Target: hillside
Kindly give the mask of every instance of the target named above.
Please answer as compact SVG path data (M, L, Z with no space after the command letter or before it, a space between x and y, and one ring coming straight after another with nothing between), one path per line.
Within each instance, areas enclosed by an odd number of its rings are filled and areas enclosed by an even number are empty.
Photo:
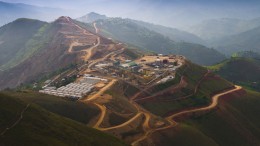
M93 12L91 12L83 16L76 19L78 21L86 23L91 23L98 20L107 19L108 17L104 15L100 15L100 14Z
M39 49L40 48L34 44L40 41L42 33L41 31L46 27L47 23L42 21L27 19L19 19L15 21L4 26L0 28L0 70L5 70L14 66L25 60L33 54L33 53ZM26 27L29 26L31 27Z
M216 63L224 59L225 56L213 49L210 49L204 46L197 44L182 42L176 42L163 35L159 33L148 29L135 23L128 19L114 18L104 20L100 20L96 22L96 26L100 29L100 34L106 37L112 38L128 44L136 46L143 49L147 51L158 53L167 54L171 53L183 55L189 59L193 62L203 65L207 65ZM84 26L93 31L93 26L87 24Z
M211 96L222 91L233 88L233 84L225 80L214 74L207 71L207 69L187 61L186 65L177 70L177 74L175 79L164 84L152 87L145 90L146 92L143 93L136 98L136 102L142 105L144 108L157 115L165 117L182 110L192 108L204 106L210 103ZM154 96L147 95L147 92L156 95Z
M28 103L32 103L42 107L43 108L51 112L56 114L73 120L84 124L89 125L90 124L92 119L99 115L99 110L94 106L90 104L84 104L86 103L72 101L57 97L49 95L43 94L33 91L11 91L13 92L8 91L4 91L3 94L18 98L18 99Z
M144 27L150 30L161 34L165 36L170 38L172 40L179 42L186 42L199 44L203 44L205 43L202 39L195 35L191 33L181 30L175 28L167 27L160 25L158 25L142 21L131 19L126 19L142 27ZM117 18L109 17L93 12L89 13L88 14L76 19L78 21L86 23L92 23L95 21L100 20L111 19L115 19Z
M84 125L69 119L59 116L48 111L34 104L30 104L21 101L13 97L0 93L0 99L1 127L0 126L1 131L0 144L3 145L67 145L80 145L84 146L99 145L101 146L106 145L120 146L125 144L119 140L113 137L90 128ZM11 127L7 130L4 130L8 127Z
M255 59L241 58L232 58L230 59L225 61L219 64L210 67L208 68L214 71L221 76L226 79L235 83L236 84L238 84L255 89L259 91L260 91L260 75L259 77L260 71L260 61Z
M143 143L145 146L151 139L155 145L166 146L177 145L192 146L197 145L204 146L208 146L210 145L215 146L219 145L224 146L234 145L241 146L258 146L260 142L259 140L260 134L259 124L260 120L258 116L256 116L259 112L260 97L260 93L248 90L244 91L241 91L234 93L231 95L222 97L218 106L218 108L210 112L207 112L203 114L194 114L188 118L181 121L180 124L170 129L158 132L153 134L150 139Z
M67 69L76 64L86 60L88 56L87 49L97 42L98 36L92 34L86 30L83 29L74 23L73 20L68 17L61 17L53 22L48 24L44 23L42 27L39 26L38 21L34 20L24 19L20 19L3 27L1 30L5 32L2 36L6 36L2 39L10 37L8 42L9 46L1 47L1 52L10 52L8 57L10 61L5 64L5 66L7 70L0 72L0 89L10 87L14 87L18 86L23 83L31 82L44 76L54 72L58 72L61 70ZM11 38L13 35L16 39L13 30L24 30L24 27L28 28L36 28L27 35L27 39L25 35L24 39L19 39L19 34L17 36L19 40L13 44ZM18 45L19 41L23 41L19 44L25 44L24 48L16 53L15 56L11 53L16 51L20 49ZM83 47L83 49L74 51L74 48L77 46ZM18 24L27 24L30 23L30 27L23 25ZM22 33L20 37L24 36ZM1 46L5 44L4 42Z

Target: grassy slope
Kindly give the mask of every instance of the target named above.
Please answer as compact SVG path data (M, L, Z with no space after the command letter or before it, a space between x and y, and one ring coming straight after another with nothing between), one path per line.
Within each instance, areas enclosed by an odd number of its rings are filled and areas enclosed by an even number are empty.
M32 103L24 113L23 118L15 127L6 132L4 136L2 136L0 141L0 145L49 145L80 145L89 146L98 145L102 146L107 145L115 146L124 145L124 143L111 136L105 134L69 119L65 118L49 112L38 106ZM0 94L0 105L1 116L0 120L1 124L1 131L16 120L18 116L17 114L26 106L26 103L20 101L15 98L8 96L4 94Z
M27 91L29 92L7 92L5 93L11 96L16 97L17 97L21 100L39 105L47 110L59 115L63 116L82 123L87 124L93 118L99 114L99 109L98 109L94 106L80 102L71 101L63 99L59 97L43 94L42 94L35 92Z
M241 93L237 93L230 96L223 97L217 109L209 113L201 115L194 116L181 122L179 125L171 129L162 131L158 133L153 134L151 138L155 140L155 144L160 144L162 146L178 145L187 146L213 146L217 145L222 146L229 146L233 145L240 146L258 146L260 143L260 120L259 116L260 110L259 106L260 104L260 93L248 90L247 89L247 94Z
M119 113L136 113L136 110L134 106L130 104L128 100L127 99L128 95L130 97L134 95L134 92L137 92L137 89L133 87L130 86L132 85L127 85L126 83L122 81L118 81L109 89L104 93L111 95L113 98L110 102L106 103L106 106L110 109Z
M236 145L237 146L245 146L260 145L259 137L260 139L260 119L258 115L260 112L259 106L260 104L260 93L255 92L251 91L247 91L248 94L243 96L237 97L230 100L225 100L218 110L204 116L199 117L186 121L186 125L187 124L196 129L202 132L206 135L212 138L217 143L222 146ZM245 138L249 135L249 139Z
M238 84L249 87L256 90L260 91L260 75L259 77L260 71L260 61L255 59L239 58L232 58L229 60L227 60L219 64L212 66L211 66L208 68L214 71L218 74L230 81L235 82L233 83Z
M195 107L208 105L210 101L210 98L212 94L233 86L232 84L223 79L219 78L214 78L215 74L209 74L209 78L206 79L202 81L198 91L197 94L193 95L188 98L177 101L167 101L146 102L141 104L147 109L155 114L162 116L166 115L170 112L174 112L182 110L186 108L190 108ZM172 98L172 99L182 97L188 95L189 95L194 92L194 89L196 85L199 81L204 75L207 71L206 69L197 65L188 62L188 65L184 66L177 71L179 74L184 75L187 79L189 85L185 88L180 91L182 92L177 92L170 95L169 94L169 99ZM210 77L213 76L212 78ZM162 97L157 97L160 98Z
M152 138L155 145L166 146L171 146L175 145L180 146L217 146L217 144L209 137L205 135L200 131L196 129L191 126L184 124L179 124L177 126L166 131L166 130L154 133L151 137Z

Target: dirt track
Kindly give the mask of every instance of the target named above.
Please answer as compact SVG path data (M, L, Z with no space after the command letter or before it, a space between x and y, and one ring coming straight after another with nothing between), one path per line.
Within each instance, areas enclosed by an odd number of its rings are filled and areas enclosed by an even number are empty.
M111 80L109 84L108 84L100 90L94 95L84 101L92 101L98 98L99 97L107 90L113 85L114 85L114 83L118 80L114 79L112 81Z
M23 115L26 110L27 110L30 105L31 104L27 104L27 105L22 111L18 120L16 121L15 122L15 123L11 125L11 126L6 128L3 132L1 132L0 136L3 136L6 132L14 127L23 119Z
M97 128L100 130L105 131L115 129L117 129L128 125L132 122L138 118L143 114L141 113L136 114L133 118L132 118L126 122L122 124L115 126L107 128Z
M149 137L149 135L157 131L164 130L170 128L171 128L177 125L178 123L174 121L174 118L185 114L197 112L201 111L205 111L210 110L214 108L218 105L219 98L224 95L237 91L243 88L239 86L235 86L235 89L230 89L232 90L227 91L217 94L212 97L212 103L209 105L205 107L199 108L194 109L190 110L183 111L172 115L166 118L165 119L171 124L168 126L155 129L151 129L150 131L146 132L144 136L141 137L135 141L130 145L134 146L138 146L139 142L140 142L145 139Z
M236 91L241 89L243 88L239 86L235 86L235 89L232 89L228 91L226 91L222 93L217 94L212 97L212 102L209 106L200 108L198 108L190 110L183 111L172 115L166 118L166 119L170 120L174 119L174 118L185 114L197 112L201 111L205 111L210 110L216 107L218 103L220 97L222 96Z
M100 116L97 122L93 127L94 128L99 129L99 127L103 120L105 116L106 112L106 108L103 104L102 106L96 103L95 102L96 107L97 105L101 111L101 112Z

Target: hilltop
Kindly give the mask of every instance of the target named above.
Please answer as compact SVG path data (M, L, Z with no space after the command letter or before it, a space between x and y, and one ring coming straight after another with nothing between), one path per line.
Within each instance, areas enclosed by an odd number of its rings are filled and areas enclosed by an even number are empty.
M101 15L97 13L93 12L91 12L83 16L76 19L76 20L86 23L91 23L95 21L104 19L108 19L109 18L105 15Z

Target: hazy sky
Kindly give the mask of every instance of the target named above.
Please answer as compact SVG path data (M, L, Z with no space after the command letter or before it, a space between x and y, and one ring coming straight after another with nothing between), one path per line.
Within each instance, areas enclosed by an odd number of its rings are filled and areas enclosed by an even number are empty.
M134 18L135 19L147 21L168 26L178 27L179 28L194 24L206 19L223 18L229 17L233 18L252 19L250 18L260 17L260 0L3 0L3 1L15 3L22 3L41 6L52 7L56 7L71 10L69 15L73 17L78 17L93 11L99 13L114 17Z

